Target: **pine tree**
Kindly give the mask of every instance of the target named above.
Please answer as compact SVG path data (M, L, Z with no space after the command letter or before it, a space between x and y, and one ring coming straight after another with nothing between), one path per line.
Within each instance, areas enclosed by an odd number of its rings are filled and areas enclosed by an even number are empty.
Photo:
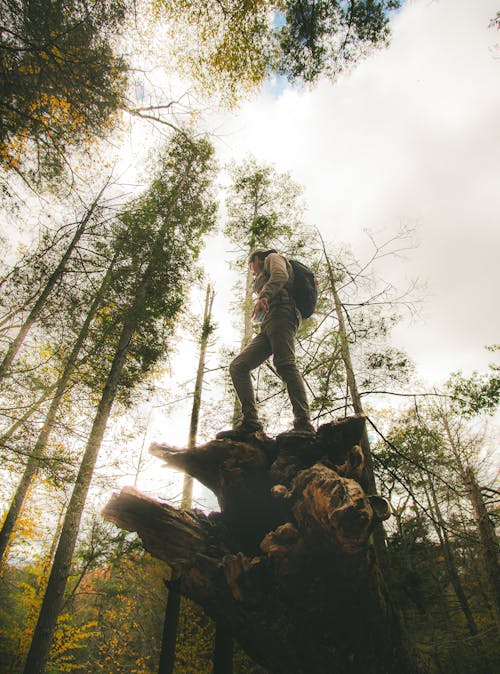
M150 190L131 209L122 214L120 220L127 233L129 259L128 272L116 277L120 291L128 290L128 300L122 315L109 369L105 377L101 395L66 515L47 588L25 667L26 672L43 672L57 617L61 606L85 501L99 450L113 402L120 387L131 388L137 375L143 374L168 346L164 341L167 333L172 331L174 320L183 303L186 284L190 276L190 263L198 255L201 235L212 225L215 208L208 192L212 166L211 159L212 149L206 140L193 140L183 132L173 135Z

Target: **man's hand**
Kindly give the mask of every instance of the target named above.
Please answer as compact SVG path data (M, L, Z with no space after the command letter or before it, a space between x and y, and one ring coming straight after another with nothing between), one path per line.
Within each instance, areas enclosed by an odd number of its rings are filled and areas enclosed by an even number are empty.
M252 314L252 318L254 318L261 312L267 313L269 309L269 302L267 298L263 297L264 298L259 298L256 302L254 306Z

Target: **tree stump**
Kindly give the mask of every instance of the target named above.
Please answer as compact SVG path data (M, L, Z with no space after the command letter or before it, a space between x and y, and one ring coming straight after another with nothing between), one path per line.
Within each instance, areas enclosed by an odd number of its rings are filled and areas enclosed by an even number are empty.
M369 536L375 524L391 515L387 505L379 496L366 494L360 482L364 458L359 443L364 429L365 417L358 415L322 425L315 435L282 434L272 439L259 432L242 441L214 440L196 448L181 450L155 443L149 450L170 466L187 472L215 492L222 512L206 515L198 510L180 511L128 487L113 496L103 511L104 517L122 528L138 532L147 551L166 562L175 570L183 594L200 604L211 617L229 624L236 639L253 659L271 672L291 674L356 673L397 674L427 671L410 646L375 559Z

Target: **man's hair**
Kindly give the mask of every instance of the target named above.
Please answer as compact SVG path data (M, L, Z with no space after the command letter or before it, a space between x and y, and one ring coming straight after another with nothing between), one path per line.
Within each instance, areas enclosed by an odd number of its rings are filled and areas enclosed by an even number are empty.
M269 254L273 253L277 253L278 252L274 249L265 250L261 249L257 249L252 252L249 257L249 263L253 262L257 256L260 260L264 261Z

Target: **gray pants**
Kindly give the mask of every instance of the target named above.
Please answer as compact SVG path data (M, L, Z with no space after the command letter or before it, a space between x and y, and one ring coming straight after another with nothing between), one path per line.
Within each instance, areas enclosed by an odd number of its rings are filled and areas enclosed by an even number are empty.
M250 371L256 368L272 355L276 370L285 383L292 406L294 417L294 424L306 423L310 422L310 412L304 383L303 379L296 366L295 359L295 337L298 326L298 319L293 305L283 304L271 308L261 327L261 331L230 364L230 373L234 386L242 407L244 421L258 421L258 415L253 388L250 375Z

